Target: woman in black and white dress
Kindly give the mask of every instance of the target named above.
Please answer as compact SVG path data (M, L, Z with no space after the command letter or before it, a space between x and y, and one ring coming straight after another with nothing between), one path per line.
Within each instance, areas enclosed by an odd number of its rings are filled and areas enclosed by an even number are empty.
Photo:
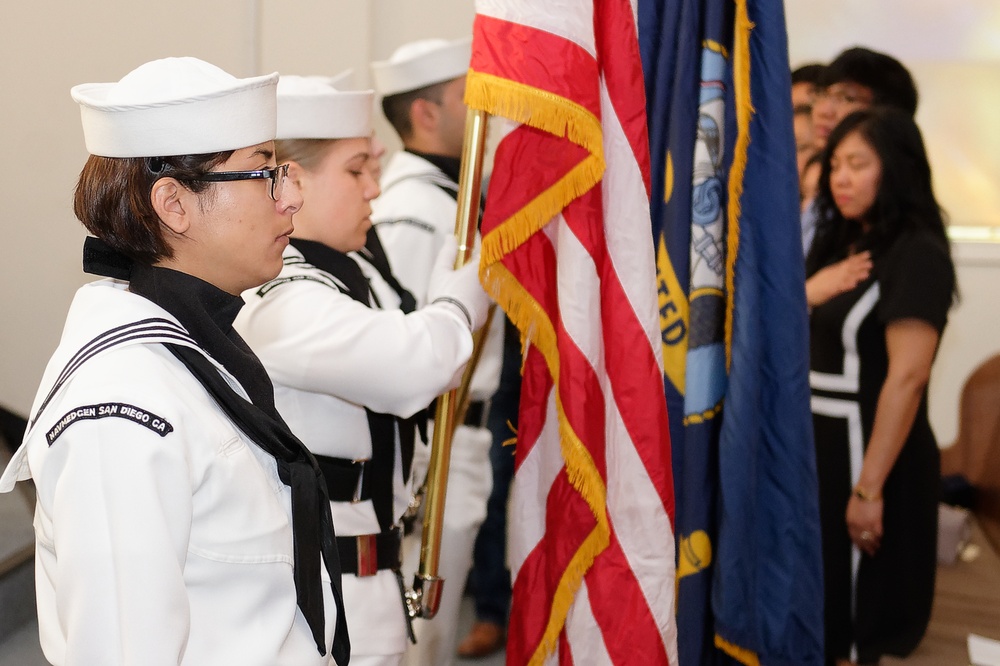
M850 114L830 136L817 198L823 221L807 261L807 293L811 308L811 385L819 480L825 575L827 656L830 663L876 663L882 654L907 655L920 642L929 620L934 587L939 469L938 447L927 417L927 380L955 292L955 275L941 212L932 192L930 169L918 128L907 114L888 109L875 108Z

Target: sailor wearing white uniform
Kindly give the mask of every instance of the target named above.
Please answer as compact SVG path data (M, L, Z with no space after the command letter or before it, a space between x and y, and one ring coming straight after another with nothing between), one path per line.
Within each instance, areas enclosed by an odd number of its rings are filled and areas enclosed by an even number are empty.
M462 101L470 55L470 40L427 39L403 45L386 61L371 64L377 92L383 96L382 109L402 140L405 149L392 156L382 177L382 195L374 202L372 220L399 281L414 294L418 303L427 302L431 264L443 243L454 235L460 162L467 109ZM471 404L464 423L455 432L447 491L439 575L446 580L438 614L431 620L419 620L415 626L418 642L411 650L410 663L443 666L453 661L459 609L465 582L471 568L474 542L485 515L492 482L489 450L492 438L486 426L490 400L498 387L502 360L503 316L496 316L493 321L481 359L471 382ZM404 564L415 567L420 545L419 532L406 538ZM427 466L426 450L419 450L415 468L422 477Z
M240 80L193 57L148 62L116 83L80 85L71 91L80 108L89 157L75 192L75 212L91 233L84 251L85 270L111 277L80 288L72 304L61 341L44 374L23 443L0 479L0 491L10 491L16 481L33 478L38 492L35 517L37 605L42 652L52 664L297 666L347 663L350 651L341 599L335 535L318 465L275 412L271 385L262 366L230 326L242 303L238 294L277 275L301 197L274 160L276 74ZM324 562L333 585L324 597L320 572Z
M278 157L289 162L289 178L298 185L304 199L279 277L244 294L247 305L234 324L261 360L274 382L276 404L292 429L315 454L325 474L338 534L346 612L352 635L352 664L399 664L407 646L408 627L403 600L400 566L401 518L409 503L417 420L408 417L423 411L435 396L456 384L472 349L472 330L481 326L489 303L473 265L454 272L455 243L444 249L432 271L429 304L414 311L414 300L396 281L371 229L370 202L380 192L369 168L372 92L337 91L326 78L282 76L278 86Z

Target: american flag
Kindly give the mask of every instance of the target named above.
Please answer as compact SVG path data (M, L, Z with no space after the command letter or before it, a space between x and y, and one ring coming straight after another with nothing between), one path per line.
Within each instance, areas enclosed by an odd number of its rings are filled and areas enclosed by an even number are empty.
M509 536L514 584L507 654L508 664L677 664L671 457L663 386L656 275L649 214L649 150L634 6L627 0L575 0L545 3L516 0L478 0L466 101L470 106L509 119L497 148L482 226L482 283L516 323L526 344Z

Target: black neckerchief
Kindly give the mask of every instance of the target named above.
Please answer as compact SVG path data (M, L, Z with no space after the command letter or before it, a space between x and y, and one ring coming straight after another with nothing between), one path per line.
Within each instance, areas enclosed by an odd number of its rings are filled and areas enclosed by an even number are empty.
M299 251L307 262L339 279L346 287L351 298L368 306L371 304L369 283L363 272L354 259L347 255L319 242L297 238L290 238L293 247Z
M457 186L460 180L461 166L461 159L433 154L422 153L410 149L406 149L407 152L426 160L443 172L445 176L454 182ZM481 225L482 217L485 206L485 190L480 195L477 227ZM440 185L437 186L457 201L458 199L458 191L449 189Z
M413 312L416 308L416 299L410 291L406 290L393 274L387 257L374 226L368 230L365 247L358 251L358 255L375 268L386 283L396 292L400 299L400 309L405 313Z
M450 179L457 184L459 182L461 169L461 159L437 154L432 154L420 152L407 148L406 151L410 153L426 160L439 169Z
M387 255L374 226L368 230L365 247L358 251L358 256L374 267L386 283L396 292L400 299L399 309L406 315L418 309L414 295L402 285L392 272ZM412 461L409 452L415 444L415 438L417 433L425 446L428 442L427 424L430 418L429 410L425 408L405 419L397 417L403 455L403 472L404 480L408 480Z
M97 239L87 238L84 250L84 268L86 272L130 281L130 290L150 300L174 315L198 343L241 382L254 402L242 398L202 353L184 345L163 344L206 388L226 415L252 440L275 459L280 478L291 490L295 582L297 602L310 628L320 654L326 654L324 609L320 571L321 552L331 578L333 594L338 611L332 653L337 665L344 666L349 659L350 649L341 589L339 559L327 492L314 458L287 426L274 409L272 386L259 362L231 326L242 304L241 298L226 293L205 282L184 273L134 263Z
M228 293L194 276L167 268L144 266L137 263L132 270L129 290L154 302L174 316L208 354L227 369L241 384L254 404L273 418L280 418L275 407L273 386L264 367L232 325L244 303L242 298Z
M379 413L365 407L372 444L371 475L372 501L382 532L390 530L395 522L393 507L393 482L397 421L399 426L402 471L404 480L408 479L413 457L415 438L413 426L404 427L405 421L389 414ZM371 293L369 284L360 267L354 259L321 243L294 238L290 240L294 248L300 251L308 263L340 280L348 289L347 296L371 308ZM330 433L329 437L335 437L335 433Z

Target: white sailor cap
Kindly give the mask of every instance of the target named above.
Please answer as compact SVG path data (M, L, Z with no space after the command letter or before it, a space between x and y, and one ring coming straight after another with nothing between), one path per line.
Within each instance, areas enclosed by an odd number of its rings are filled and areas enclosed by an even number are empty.
M346 91L355 90L357 87L355 83L354 70L349 68L330 78L328 80L329 85L340 91Z
M412 42L399 47L387 61L374 62L371 66L376 90L383 97L410 91L463 76L467 73L471 57L471 38L457 40L429 39Z
M154 157L210 153L243 148L274 139L276 126L276 88L278 74L239 79L213 65L195 58L182 57L156 60L140 66L115 83L94 83L77 85L71 89L71 96L79 105L87 150L94 155L109 157Z
M350 71L334 77L281 75L277 88L278 108L277 139L329 139L367 137L372 133L371 119L374 91L342 91L335 88L334 83L346 84Z

